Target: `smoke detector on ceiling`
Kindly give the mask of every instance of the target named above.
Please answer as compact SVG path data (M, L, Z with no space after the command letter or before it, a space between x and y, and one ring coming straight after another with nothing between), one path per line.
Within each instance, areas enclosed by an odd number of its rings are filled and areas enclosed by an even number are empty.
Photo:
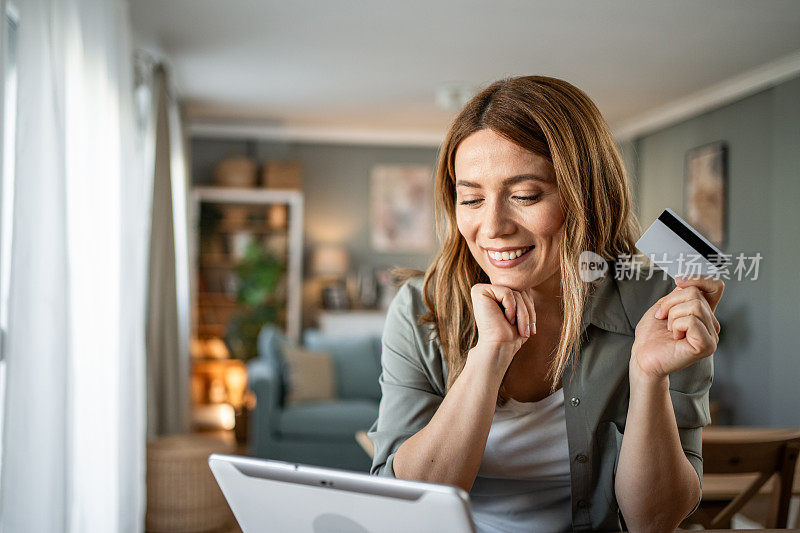
M448 83L440 86L436 91L435 100L437 106L447 111L454 112L459 111L471 99L474 94L474 89L471 85L464 83Z

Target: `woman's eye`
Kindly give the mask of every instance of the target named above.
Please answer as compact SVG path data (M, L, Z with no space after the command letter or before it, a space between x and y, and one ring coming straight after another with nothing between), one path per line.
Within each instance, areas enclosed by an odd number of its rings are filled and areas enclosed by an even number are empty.
M530 196L512 196L512 198L523 202L535 202L540 198L541 194L537 194ZM473 199L471 200L463 200L459 202L459 205L469 206L479 204L483 199Z
M538 195L528 196L514 196L514 198L519 200L532 202L538 200L540 196L540 194L536 194Z

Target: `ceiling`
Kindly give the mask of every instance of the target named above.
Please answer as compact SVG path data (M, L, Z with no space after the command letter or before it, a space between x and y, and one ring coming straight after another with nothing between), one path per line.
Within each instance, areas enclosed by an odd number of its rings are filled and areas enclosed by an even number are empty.
M800 3L796 0L629 0L578 1L450 0L360 1L131 0L131 14L137 43L162 55L170 66L175 86L191 118L259 120L286 126L442 132L454 114L436 107L435 92L442 84L463 83L477 88L501 77L525 74L543 74L563 78L583 89L594 99L611 125L618 126L800 50Z

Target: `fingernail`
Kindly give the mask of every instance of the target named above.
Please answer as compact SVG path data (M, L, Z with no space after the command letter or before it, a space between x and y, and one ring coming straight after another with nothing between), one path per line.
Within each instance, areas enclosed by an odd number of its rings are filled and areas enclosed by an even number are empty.
M532 326L533 334L536 334L536 323L534 322L533 321Z
M667 330L670 331L671 331L671 327L669 323L667 325Z
M525 335L526 337L530 337L531 333L531 330L529 325L526 325L525 330Z
M661 317L661 306L659 305L656 310L655 314L655 318L660 319Z

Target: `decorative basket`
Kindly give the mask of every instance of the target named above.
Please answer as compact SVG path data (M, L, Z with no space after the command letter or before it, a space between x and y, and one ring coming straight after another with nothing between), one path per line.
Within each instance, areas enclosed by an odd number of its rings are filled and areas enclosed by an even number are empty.
M262 166L261 173L261 183L263 187L274 189L296 189L301 190L303 187L303 169L301 163L297 161L284 161L271 159L266 161Z
M235 520L208 465L208 456L213 453L235 453L235 444L216 438L190 434L161 437L147 444L147 506L145 524L148 533L193 533L229 531L235 524Z
M257 167L255 161L248 157L238 156L224 158L218 162L214 170L214 177L216 185L224 187L252 187L256 185L257 175Z

